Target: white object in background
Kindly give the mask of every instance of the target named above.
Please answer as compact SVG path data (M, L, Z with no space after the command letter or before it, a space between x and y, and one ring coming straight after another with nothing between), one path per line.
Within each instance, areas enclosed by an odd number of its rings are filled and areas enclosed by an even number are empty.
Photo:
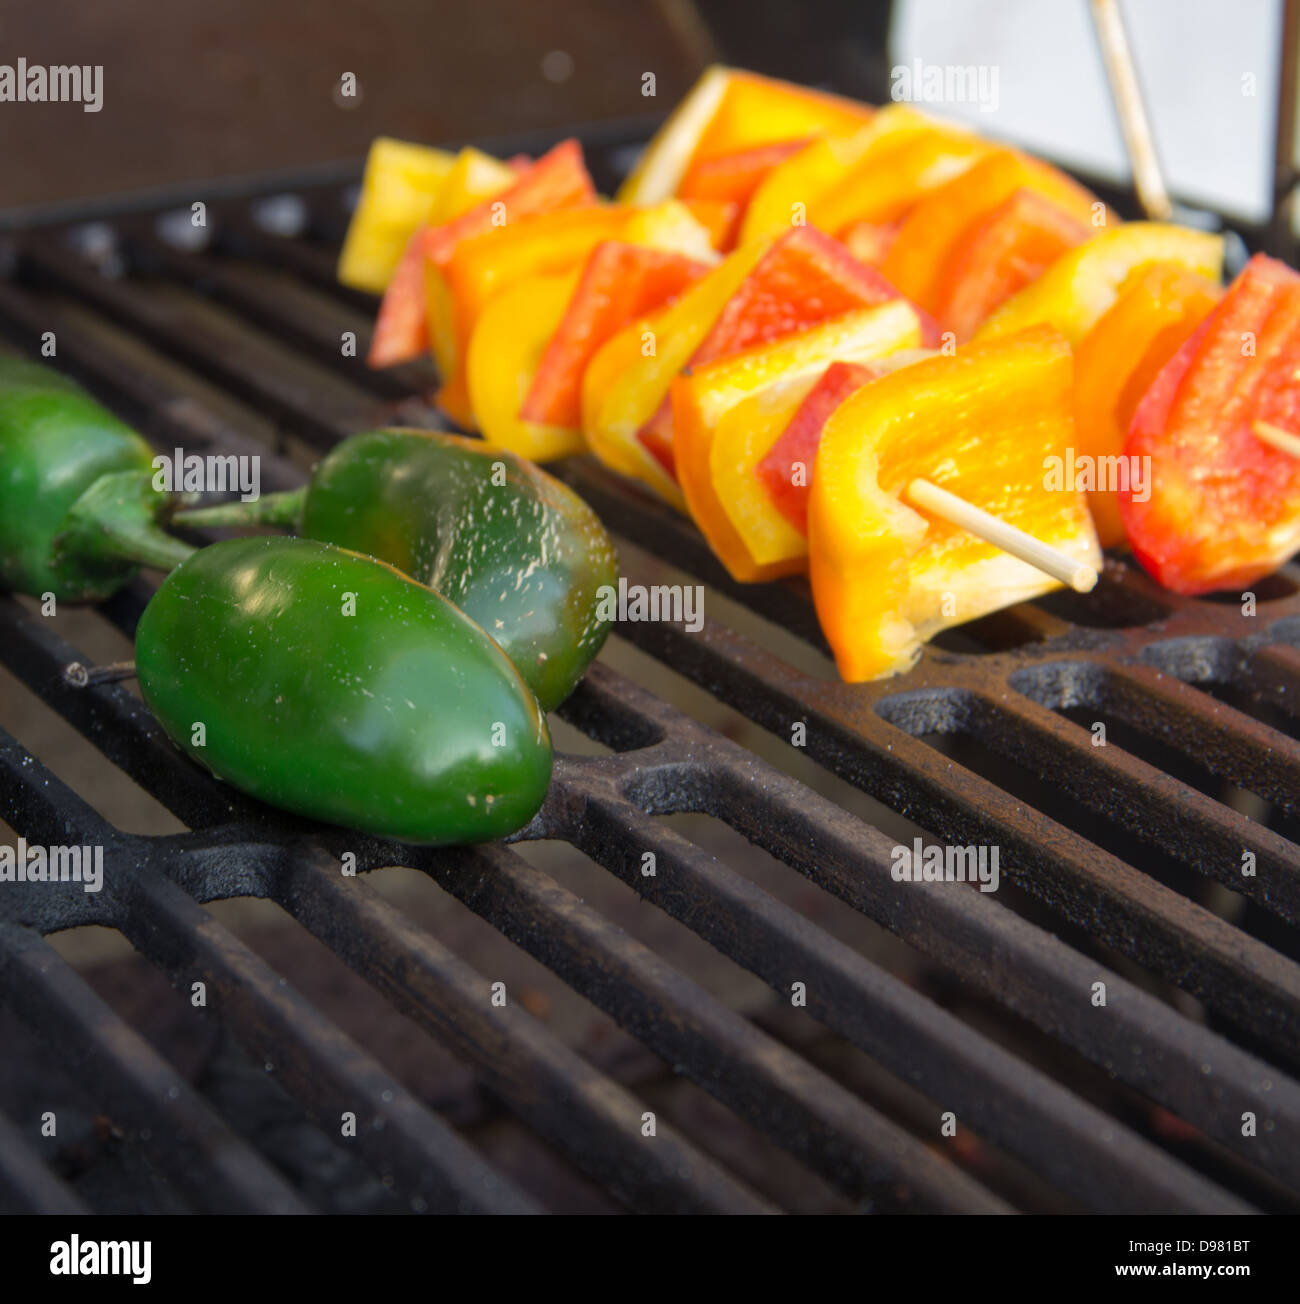
M1014 141L1065 164L1115 180L1128 179L1130 169L1086 0L896 0L888 50L891 65L909 70L897 84L917 84L916 70L976 69L976 77L946 76L948 86L995 86L997 95L918 105L965 122L978 131ZM1269 216L1282 6L1275 0L1129 0L1121 6L1166 184L1174 195L1260 222Z

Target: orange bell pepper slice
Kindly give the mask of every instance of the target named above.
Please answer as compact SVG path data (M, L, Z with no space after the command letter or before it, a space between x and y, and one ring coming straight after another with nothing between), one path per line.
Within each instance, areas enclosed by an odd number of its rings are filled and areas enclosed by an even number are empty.
M938 289L952 260L971 228L1022 189L1037 193L1075 220L1086 238L1095 217L1097 227L1105 226L1106 210L1093 195L1054 167L1010 149L998 149L979 160L918 203L907 216L882 266L885 275L906 295L923 308L937 315Z
M339 260L337 276L341 284L378 294L384 291L413 232L431 217L449 173L455 165L455 156L443 150L430 148L380 136L372 142L367 157L358 201L350 221Z
M1218 282L1221 270L1223 242L1220 236L1167 223L1131 222L1108 229L1057 259L1042 275L995 310L974 336L978 342L1017 332L1037 323L1050 323L1075 345L1114 303L1122 283L1135 268L1156 261L1176 264Z
M1083 494L1044 488L1044 463L1049 456L1062 454L1073 438L1071 353L1067 341L1051 327L1041 326L904 367L863 387L837 408L827 422L819 447L809 503L810 578L819 618L843 678L854 683L905 671L916 662L924 642L942 629L1059 587L1058 581L963 530L909 506L902 498L912 478L925 478L1091 566L1100 565L1100 550Z
M858 308L873 306L901 296L878 270L855 260L841 244L813 227L794 227L774 242L738 287L688 361L693 368L777 339ZM673 440L672 412L667 395L640 437L665 460ZM923 318L926 343L938 341L932 322Z
M1118 497L1124 526L1136 558L1160 584L1183 595L1246 587L1278 567L1300 548L1300 459L1262 442L1254 428L1257 421L1293 434L1300 433L1300 274L1276 260L1256 254L1230 287L1224 297L1158 374L1137 408L1123 448L1126 459L1149 458L1150 473L1142 493L1121 488Z
M494 199L485 199L451 220L435 226L422 226L411 238L389 284L380 307L368 360L370 366L378 368L408 361L422 353L429 343L426 315L425 263L444 268L459 241L492 229L502 220L512 221L528 213L556 210L595 202L596 195L577 140L563 141L517 176L513 183Z
M821 137L770 171L754 191L746 209L738 240L742 245L760 238L775 238L797 223L816 223L816 204L873 148L878 148L883 138L897 132L917 132L933 130L932 121L905 104L890 104L880 109L870 123L847 135Z
M717 65L709 67L653 138L617 195L620 202L655 203L674 195L692 163L768 144L812 136L819 133L848 134L869 121L875 112L870 106L760 75Z
M993 146L972 133L945 126L935 125L887 132L873 141L855 164L822 194L808 203L808 221L834 234L857 222L888 223L904 218L918 202L988 154Z
M1176 265L1157 264L1135 270L1124 283L1115 304L1100 318L1075 349L1074 404L1077 452L1091 458L1094 468L1122 455L1125 439L1138 403L1163 367L1217 304L1221 292L1211 281ZM1094 489L1089 492L1089 504L1103 548L1124 544L1124 531L1115 492Z
M714 436L723 437L723 426L742 431L761 421L761 413L775 408L787 417L829 362L838 359L862 362L919 344L921 325L916 311L899 297L883 304L852 311L769 344L688 369L672 382L671 395L675 434L673 447L677 477L694 520L732 576L741 581L759 581L802 569L802 557L791 557L775 564L758 564L733 525L715 486Z
M937 318L964 343L996 309L1039 277L1061 257L1088 240L1093 230L1031 189L1020 189L966 232L935 285L934 298Z

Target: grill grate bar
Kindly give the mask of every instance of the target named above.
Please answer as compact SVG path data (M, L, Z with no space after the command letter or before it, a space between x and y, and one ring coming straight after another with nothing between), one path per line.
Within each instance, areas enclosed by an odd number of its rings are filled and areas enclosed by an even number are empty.
M24 1133L7 1118L0 1114L0 1212L76 1216L88 1214L90 1210L69 1186L54 1174L28 1145Z
M304 1213L310 1212L281 1176L217 1117L203 1099L36 934L5 922L0 925L0 968L15 1011L75 1076L95 1082L97 1097L106 1100L115 1117L132 1129L144 1155L196 1208L208 1212Z
M811 925L670 829L664 828L627 803L577 790L567 795L581 815L582 828L570 830L574 843L641 893L788 998L792 982L806 983L808 1009L819 1021L966 1121L989 1141L1043 1172L1056 1186L1098 1211L1185 1208L1206 1212L1240 1208L1239 1203L1029 1066L973 1032L946 1011ZM655 879L642 881L636 858L626 852L629 831L633 845L656 856Z
M292 862L286 874L271 885L275 900L406 1014L476 1066L487 1084L517 1115L631 1207L641 1212L764 1212L770 1208L660 1120L654 1138L642 1136L644 1105L546 1032L521 1006L491 1004L490 981L410 922L361 880L345 881L330 855L306 853Z
M1300 847L1277 833L1201 793L1114 744L1097 747L1089 730L1026 698L1016 698L1012 712L1003 713L1003 704L975 701L970 726L990 746L1025 766L1059 777L1073 797L1197 870L1294 924L1300 923ZM1253 877L1242 877L1242 851L1255 853L1258 873Z
M778 736L789 738L797 720L807 725L807 752L836 773L948 841L1000 846L1005 874L1026 891L1115 950L1127 955L1265 1040L1282 1061L1296 1062L1300 1045L1300 967L1079 836L875 714L865 702L850 707L838 685L823 695L825 707L813 706L795 670L734 632L706 618L701 632L688 635L671 624L647 622L627 626L631 639ZM940 696L950 720L961 721L972 695L952 687ZM944 664L932 656L932 678L941 679Z
M509 850L492 847L476 853L415 858L447 890L544 963L668 1061L678 1063L698 1083L854 1199L867 1202L872 1210L900 1211L919 1208L937 1212L1008 1212L1006 1205L869 1106L724 1005Z
M136 947L169 972L175 983L204 979L219 1000L221 1010L237 1022L246 1050L274 1065L275 1079L306 1107L309 1116L328 1135L335 1134L343 1110L354 1112L358 1124L353 1144L371 1167L418 1208L461 1213L536 1213L537 1207L435 1114L423 1106L363 1050L190 897L152 870L134 873L119 924ZM170 851L176 840L165 840Z

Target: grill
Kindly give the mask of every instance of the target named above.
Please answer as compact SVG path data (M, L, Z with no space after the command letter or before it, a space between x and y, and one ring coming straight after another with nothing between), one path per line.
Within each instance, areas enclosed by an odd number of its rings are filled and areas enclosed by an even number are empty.
M380 1187L393 1208L525 1213L565 1207L574 1188L590 1206L646 1211L762 1212L810 1208L986 1212L1018 1209L1217 1212L1300 1208L1300 575L1294 566L1256 587L1256 603L1178 599L1114 558L1093 595L1052 595L940 637L906 678L849 687L833 678L803 582L744 587L730 582L691 525L582 458L559 469L614 530L629 582L661 582L667 566L706 587L704 629L627 622L560 714L569 727L546 806L514 844L450 851L415 850L293 820L216 783L176 751L125 685L70 686L63 667L91 659L31 602L0 598L0 654L9 670L187 828L147 838L113 826L10 734L0 735L4 819L32 844L103 844L104 891L8 883L0 894L0 981L13 1015L79 1083L123 1154L139 1159L180 1209L266 1212L331 1207L229 1102L186 1075L44 938L89 923L117 930L178 993L206 983L206 1013L276 1083L296 1119ZM313 455L367 426L440 424L423 398L433 377L419 366L372 374L363 364L370 301L335 285L332 266L357 175L355 170L241 183L225 193L159 197L24 225L5 236L0 324L11 343L34 353L53 331L60 365L166 450L260 454L265 489L299 485ZM458 1064L479 1095L469 1119L408 1080L205 905L236 897L267 898ZM346 850L362 872L401 865L478 917L618 1027L629 1056L602 1056L549 1024L536 1001L492 1000L494 975L339 861ZM0 1193L15 1208L58 1211L105 1207L50 1163L34 1130L0 1100ZM892 850L913 838L999 847L1002 887L893 880ZM606 189L643 131L637 123L587 135L588 162ZM701 975L701 954L754 976L765 1000L732 1001ZM130 635L151 589L140 579L92 617ZM642 941L608 902L637 917L684 925ZM509 1126L534 1166L484 1138ZM541 843L582 869L579 877L546 868ZM270 443L230 415L255 409ZM191 200L207 203L207 226L191 225Z

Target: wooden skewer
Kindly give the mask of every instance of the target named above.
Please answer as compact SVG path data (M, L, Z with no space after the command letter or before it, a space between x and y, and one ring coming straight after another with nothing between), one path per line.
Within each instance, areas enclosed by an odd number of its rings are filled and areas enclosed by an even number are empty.
M1164 184L1135 67L1117 0L1092 0L1091 10L1127 150L1133 170L1138 197L1147 216L1156 220L1167 220L1172 216L1173 208Z
M1261 441L1281 452L1300 458L1300 436L1268 422L1257 420L1252 423L1252 431Z
M1050 575L1080 593L1090 592L1098 582L1098 573L1094 568L1043 542L925 479L912 479L904 494L916 506L971 533Z

